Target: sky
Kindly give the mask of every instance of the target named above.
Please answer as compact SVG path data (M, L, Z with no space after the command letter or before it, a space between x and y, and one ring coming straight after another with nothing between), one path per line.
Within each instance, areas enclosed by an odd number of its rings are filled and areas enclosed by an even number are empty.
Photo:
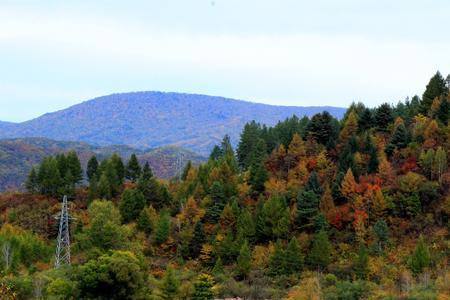
M345 0L313 1L291 0L246 0L82 1L38 1L0 0L0 121L20 122L100 96L119 92L146 91L152 90L207 94L277 105L327 105L344 107L355 101L360 101L371 107L387 102L394 103L416 94L421 95L430 77L439 69L445 77L450 71L450 0Z

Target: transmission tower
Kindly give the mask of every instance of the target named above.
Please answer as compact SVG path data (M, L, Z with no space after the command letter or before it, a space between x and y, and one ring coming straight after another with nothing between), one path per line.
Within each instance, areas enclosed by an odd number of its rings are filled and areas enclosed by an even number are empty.
M64 264L70 265L70 237L69 230L70 232L69 221L70 217L69 215L67 197L68 196L64 195L63 200L61 211L59 215L55 218L59 219L59 229L57 241L57 245L55 257L55 268L57 268Z

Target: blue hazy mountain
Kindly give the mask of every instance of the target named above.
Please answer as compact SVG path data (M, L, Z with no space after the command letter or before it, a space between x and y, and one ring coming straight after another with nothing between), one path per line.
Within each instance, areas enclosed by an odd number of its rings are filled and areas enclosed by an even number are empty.
M34 119L20 123L0 122L0 138L43 137L58 140L80 141L99 146L121 144L143 149L172 145L179 146L204 155L208 153L212 146L220 141L225 134L229 134L233 142L237 142L241 130L246 122L253 120L270 125L293 115L302 116L310 116L326 110L339 119L345 112L345 108L312 106L307 107L267 105L219 97L193 94L153 92L134 92L108 95L96 98L53 113L48 113Z

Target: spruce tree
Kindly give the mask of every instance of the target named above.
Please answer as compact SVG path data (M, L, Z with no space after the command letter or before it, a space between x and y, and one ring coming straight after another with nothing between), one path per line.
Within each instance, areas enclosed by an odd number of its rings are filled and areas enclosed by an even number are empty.
M146 202L143 193L136 189L125 189L122 195L121 200L119 206L120 211L124 222L128 222L136 220L141 212L145 206Z
M312 226L317 215L319 211L319 207L320 199L318 195L312 191L306 190L301 190L297 196L297 219L298 225L302 228L306 228Z
M201 274L194 285L194 291L190 299L195 300L214 300L214 293L213 289L214 283L213 279L210 275L206 274Z
M202 221L201 223L200 221L195 224L193 236L191 240L189 245L191 256L192 258L196 258L199 255L202 248L203 243L205 243L206 239L206 237L203 226Z
M428 113L435 98L439 97L444 94L447 90L447 89L444 78L440 73L439 70L430 80L426 87L426 89L422 97L421 107L420 108L420 112L425 115L428 115Z
M375 110L374 123L378 130L382 131L386 131L389 125L390 124L394 121L392 109L390 105L386 103L385 103L381 105Z
M99 166L98 161L95 155L94 155L88 160L86 174L88 178L88 179L90 182L93 178L98 177L98 170Z
M285 257L286 271L289 273L296 273L301 271L303 264L303 257L297 240L294 236L290 241L285 252Z
M28 192L33 194L38 192L39 190L39 182L37 173L35 168L33 166L30 172L26 181L25 186Z
M126 178L131 181L134 182L140 177L142 171L139 163L135 154L134 153L131 155L126 167Z
M247 240L245 240L240 250L239 255L237 259L237 264L236 269L237 275L241 278L246 278L251 268L251 254L249 246Z
M274 247L274 251L273 252L269 258L269 265L268 263L269 271L269 275L272 276L277 276L281 275L286 274L286 257L285 252L282 245L281 240L277 240L277 241Z
M331 245L328 239L328 235L325 231L321 231L315 235L313 240L311 249L308 256L308 263L313 267L323 269L327 267L330 262L331 256Z
M168 213L164 212L162 212L159 218L155 234L155 241L159 244L165 243L164 242L168 239L170 232L170 217Z
M450 109L450 105L449 100L448 100L444 98L441 101L437 114L437 117L440 122L445 125L447 125L449 120Z
M358 278L359 279L363 280L367 278L368 271L368 253L367 249L365 245L361 243L358 252L354 265L354 269L355 273Z
M110 159L110 163L114 169L117 177L118 183L118 185L122 184L125 177L125 167L121 158L118 154L114 153L111 157Z
M381 254L389 239L389 230L388 226L384 220L380 218L375 224L373 228L373 230L375 237L376 248L378 253Z
M430 253L423 236L421 235L419 238L418 242L414 251L409 261L409 266L412 272L416 275L417 275L423 272L426 267L427 269L430 265L431 261Z
M83 179L83 171L78 157L75 151L72 151L67 154L66 162L68 171L70 171L71 177L72 180L69 180L70 183L77 184Z
M175 272L171 266L168 266L161 281L160 286L160 297L165 300L170 300L175 299L177 298L180 286L180 282L175 274Z
M107 175L105 173L100 176L100 179L97 186L97 191L98 195L100 198L108 200L112 198L112 190L110 182L108 179Z

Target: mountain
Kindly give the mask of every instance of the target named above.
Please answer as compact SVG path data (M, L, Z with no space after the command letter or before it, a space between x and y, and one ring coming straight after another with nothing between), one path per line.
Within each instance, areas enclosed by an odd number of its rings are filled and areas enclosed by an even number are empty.
M253 120L269 125L273 125L279 121L295 114L300 117L312 115L326 110L339 119L345 112L345 108L315 106L314 107L275 106L211 96L191 94L155 92L135 92L109 95L97 98L75 105L63 110L43 115L35 119L21 123L0 123L0 138L39 137L44 137L56 140L63 140L80 141L99 146L119 144L125 144L137 148L153 148L169 145L176 145L204 155L208 154L213 145L219 142L225 134L229 134L233 143L237 142L241 130L246 122Z
M190 151L174 146L167 146L155 149L147 150L143 150L135 149L129 146L117 145L112 145L101 147L97 146L93 146L83 142L75 142L57 141L44 138L25 138L21 139L12 139L0 140L0 191L21 189L32 166L39 163L43 157L75 150L79 157L83 167L85 167L88 159L94 154L100 160L110 156L114 153L118 153L122 157L125 163L132 153L136 153L138 159L142 164L148 161L154 172L158 177L167 178L174 176L184 165L190 159L194 164L198 164L206 159L205 158Z

